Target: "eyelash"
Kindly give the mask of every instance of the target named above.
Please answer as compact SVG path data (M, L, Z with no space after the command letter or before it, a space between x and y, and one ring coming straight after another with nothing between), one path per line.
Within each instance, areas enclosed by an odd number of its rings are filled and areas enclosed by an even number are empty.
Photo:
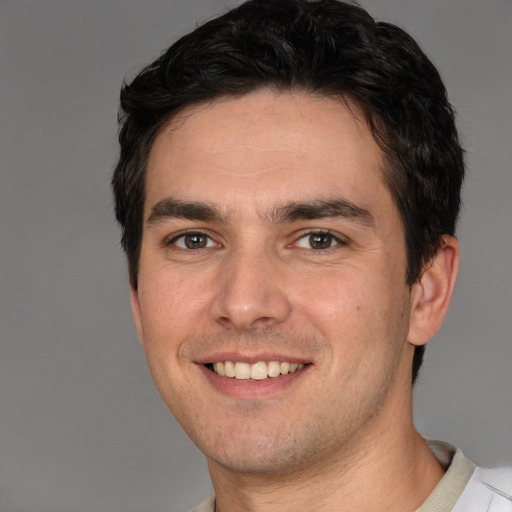
M332 232L324 230L309 230L311 231L304 232L290 244L286 247L291 247L295 246L305 251L324 252L338 246L346 246L348 242L346 240L335 235ZM164 240L163 247L174 246L184 251L195 252L202 249L207 249L211 248L213 244L218 246L219 244L213 240L211 236L202 231L186 231L172 237L172 238ZM318 248L311 247L311 242L309 247L301 247L298 243L302 241L315 236L329 237L330 246ZM205 245L201 247L186 247L186 237L205 237ZM177 242L182 239L184 247L181 247Z
M316 248L312 247L310 242L310 247L299 247L299 248L310 251L318 252L322 252L327 251L335 247L339 246L343 246L347 245L347 241L333 234L332 232L324 230L311 230L304 233L291 245L298 245L298 242L308 239L311 241L311 237L320 236L329 237L331 243L328 247L322 248Z
M163 245L167 247L173 245L184 251L196 251L200 249L210 248L212 241L215 245L219 245L206 233L201 231L186 231L188 232L183 232L169 239L164 240ZM180 247L177 242L182 238L185 246L186 244L185 239L188 237L195 237L193 236L201 237L205 237L207 246L193 248L189 247Z

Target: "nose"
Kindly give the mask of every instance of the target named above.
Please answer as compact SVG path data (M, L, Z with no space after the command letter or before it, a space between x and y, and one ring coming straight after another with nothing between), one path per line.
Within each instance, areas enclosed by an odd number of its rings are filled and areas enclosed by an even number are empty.
M285 322L289 317L291 310L291 305L285 289L285 277L277 257L273 259L262 251L257 254L240 253L234 254L225 262L220 272L217 291L212 304L211 312L214 320L225 328L243 331L249 331L261 326L272 326Z

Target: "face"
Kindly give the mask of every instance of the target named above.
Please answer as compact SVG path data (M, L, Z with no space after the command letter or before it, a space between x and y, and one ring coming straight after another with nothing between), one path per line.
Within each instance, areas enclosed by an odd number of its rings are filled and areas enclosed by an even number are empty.
M383 157L356 107L342 101L303 94L260 92L235 99L222 99L185 111L160 133L153 146L148 163L138 290L131 293L135 320L158 391L184 429L206 455L211 465L254 474L284 474L340 456L407 415L412 349L406 342L410 321L410 289L405 285L406 263L403 228L397 211L382 178Z

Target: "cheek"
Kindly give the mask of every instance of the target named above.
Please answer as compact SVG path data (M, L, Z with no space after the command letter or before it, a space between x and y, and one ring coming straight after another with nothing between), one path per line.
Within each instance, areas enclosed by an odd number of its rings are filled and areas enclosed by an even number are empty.
M352 268L334 275L318 276L313 280L304 279L296 288L297 296L297 315L305 317L328 340L332 350L341 352L343 358L348 357L350 352L355 358L357 352L362 356L373 358L373 354L379 351L379 345L382 350L388 349L390 344L400 342L406 333L405 296L405 288L395 276L360 268Z
M197 327L198 317L203 316L208 300L208 286L192 275L184 275L174 272L160 272L152 274L148 274L139 280L139 297L141 309L141 320L144 336L151 343L157 341L160 337L164 337L167 343L179 342L180 336L190 329Z
M375 294L371 292L372 288L367 279L361 279L361 272L356 270L352 272L338 272L315 276L310 278L304 277L295 288L295 302L298 306L298 313L310 318L313 323L318 323L317 327L324 330L340 329L346 331L350 325L358 324L367 311L372 310Z
M142 273L139 282L139 296L143 346L145 351L149 369L159 393L168 407L179 415L180 405L180 396L188 396L187 391L190 387L187 370L191 362L181 355L187 342L197 336L201 329L200 324L204 322L205 313L205 297L198 292L201 288L195 280L189 276L181 276L164 272L153 273Z
M174 408L174 398L180 394L180 390L187 384L183 382L183 361L180 355L184 343L192 337L191 327L196 324L195 320L197 304L190 300L191 291L186 293L182 290L192 290L193 286L176 286L176 280L165 279L160 274L157 280L144 278L139 281L139 294L141 318L142 343L146 356L148 366L156 386L165 402L170 408Z

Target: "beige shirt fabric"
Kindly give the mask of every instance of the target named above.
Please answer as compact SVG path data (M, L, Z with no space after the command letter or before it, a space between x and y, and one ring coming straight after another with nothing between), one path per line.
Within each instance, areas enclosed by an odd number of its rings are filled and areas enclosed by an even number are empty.
M446 470L445 474L431 494L416 512L448 512L453 510L467 486L475 470L476 466L465 457L460 450L448 443L441 441L427 439L430 448L441 464ZM215 512L215 496L213 495L191 512ZM509 511L508 507L498 510Z
M200 506L192 511L190 512L215 512L215 495L211 495L207 500L203 502Z
M433 491L416 512L444 512L451 511L467 485L474 471L476 466L463 455L461 451L456 448L451 444L441 441L427 439L428 446L446 471L445 474Z

